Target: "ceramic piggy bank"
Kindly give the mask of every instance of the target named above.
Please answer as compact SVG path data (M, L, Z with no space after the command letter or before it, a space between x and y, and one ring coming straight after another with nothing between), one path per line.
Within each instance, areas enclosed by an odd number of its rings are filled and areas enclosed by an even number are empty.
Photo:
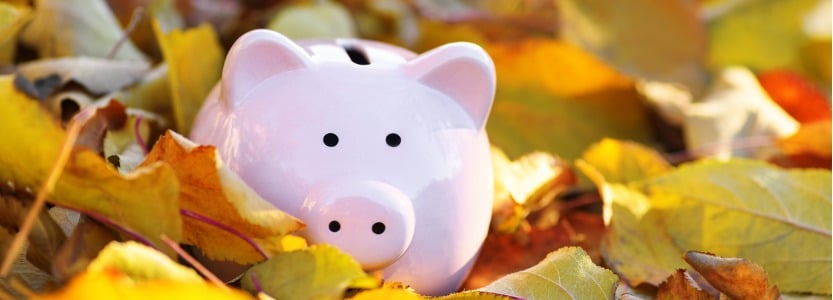
M456 290L472 266L486 235L491 216L493 184L489 145L484 128L493 100L496 79L492 61L480 47L469 43L451 43L419 55L391 45L359 40L305 41L296 43L273 31L256 30L243 35L232 47L225 62L221 80L200 111L193 127L191 138L198 143L215 145L227 164L262 197L306 223L305 235L311 243L331 244L350 254L367 270L380 270L386 280L404 282L423 294L443 294Z

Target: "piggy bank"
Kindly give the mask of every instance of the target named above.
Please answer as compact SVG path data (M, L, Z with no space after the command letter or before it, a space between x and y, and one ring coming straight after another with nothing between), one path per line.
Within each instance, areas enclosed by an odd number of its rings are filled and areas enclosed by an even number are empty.
M232 47L225 62L221 81L206 100L193 125L191 138L198 143L215 145L220 155L235 172L263 198L307 223L303 235L312 243L330 244L351 255L368 271L380 271L386 280L406 283L420 293L432 295L448 293L458 288L475 261L490 222L493 193L493 179L488 140L484 128L493 100L496 80L492 60L480 47L470 43L451 43L419 55L391 45L363 40L300 41L296 43L274 31L254 30L240 37Z

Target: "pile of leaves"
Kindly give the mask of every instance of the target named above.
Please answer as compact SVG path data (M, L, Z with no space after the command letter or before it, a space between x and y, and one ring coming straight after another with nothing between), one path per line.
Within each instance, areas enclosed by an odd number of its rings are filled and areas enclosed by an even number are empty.
M294 38L360 37L394 43L420 52L448 42L463 40L480 43L495 60L498 77L497 96L487 128L491 139L496 190L491 228L479 258L462 291L439 299L718 299L830 298L831 292L831 0L703 0L566 0L448 1L426 0L346 0L342 1L0 0L0 183L0 299L20 297L53 299L151 297L338 299L422 299L406 283L384 282L377 273L368 274L349 256L328 245L310 245L296 235L305 225L266 202L224 165L213 146L195 144L186 138L195 114L219 78L226 49L240 34L255 28L271 28Z

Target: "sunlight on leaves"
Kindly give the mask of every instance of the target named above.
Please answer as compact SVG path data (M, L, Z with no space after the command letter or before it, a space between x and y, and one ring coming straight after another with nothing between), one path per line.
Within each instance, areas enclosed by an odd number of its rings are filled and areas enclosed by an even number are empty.
M264 239L281 236L304 227L302 223L295 218L279 210L259 196L222 162L213 146L198 145L173 131L168 131L156 144L139 168L162 161L171 166L180 182L179 208L195 212L232 228L251 238ZM265 258L243 240L219 228L190 217L183 217L184 241L197 246L211 259L228 260L246 264L261 261Z
M276 254L265 262L256 265L246 272L242 280L242 287L249 291L257 291L252 279L255 278L264 292L277 299L341 299L346 288L373 288L379 286L377 280L367 275L353 258L331 246L325 245L316 245L306 249Z
M497 280L479 290L531 299L613 299L618 277L610 271L595 265L581 248L575 247L566 247L553 252L537 265L519 272L510 274Z
M780 294L777 287L770 284L767 276L767 272L760 266L746 259L736 258L725 258L706 253L689 251L684 254L684 259L713 286L721 292L734 299L780 299Z

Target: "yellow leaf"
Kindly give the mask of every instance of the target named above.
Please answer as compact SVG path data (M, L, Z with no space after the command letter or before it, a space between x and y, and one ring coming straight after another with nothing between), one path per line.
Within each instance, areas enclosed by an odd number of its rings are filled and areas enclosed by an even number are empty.
M290 232L300 229L303 225L300 221L276 208L258 195L221 161L214 146L197 145L173 131L169 131L159 139L140 167L160 162L165 162L172 167L180 183L179 207L209 218L236 230L250 238L263 239L282 236ZM229 260L244 264L262 261L264 257L239 237L199 220L190 217L184 219L184 242L198 246L209 258L219 260Z
M173 95L173 113L177 131L188 135L194 119L205 99L220 77L223 60L223 52L216 34L211 25L205 24L185 30L174 29L170 32L164 32L159 22L154 20L154 29L165 60L168 65L168 74L170 89Z
M276 299L341 299L347 288L373 288L378 286L377 280L367 275L353 258L331 246L324 244L301 250L279 253L263 263L256 265L246 272L242 280L242 288L254 292L258 290L253 280L255 280L262 291Z
M784 292L805 292L823 294L831 294L831 183L831 171L813 170L783 170L757 161L735 160L724 163L708 160L680 167L675 171L647 182L640 189L646 191L655 209L659 209L664 217L664 223L656 227L665 229L678 248L712 252L723 257L743 257L759 263L770 275L770 279Z
M507 275L480 289L482 291L495 293L530 299L613 299L618 280L617 276L610 271L595 265L581 248L575 247L565 247L551 253L540 263L528 269Z
M31 18L31 9L27 6L19 6L3 2L0 2L0 65L10 64L13 61L17 44L16 39L18 33L23 26Z
M172 169L160 163L150 164L131 173L123 175L108 165L96 152L81 148L74 150L48 201L58 205L104 217L115 223L138 232L158 246L162 245L159 235L164 234L178 241L181 235L181 221L177 206L178 183ZM17 91L13 85L11 77L0 77L0 93L4 100L4 105L0 106L0 120L4 120L1 134L5 139L0 148L0 181L15 190L35 192L47 175L65 138L65 133L58 122L37 102Z
M517 42L496 43L484 46L495 61L499 79L494 105L487 127L492 143L504 150L509 157L513 159L533 151L544 151L557 154L562 158L569 161L579 157L586 147L606 137L634 140L638 142L648 142L650 138L646 110L631 81L579 49L562 42L546 39L530 39Z
M381 288L362 292L358 294L350 300L385 300L389 299L406 300L423 300L427 298L421 296L417 294L413 291L400 288L390 287L385 286Z
M831 156L831 130L831 120L821 120L810 123L803 124L795 134L777 142L781 149L787 154L796 154L807 153L822 157L830 158Z
M767 272L760 266L746 259L738 258L725 258L706 253L691 251L685 253L684 259L713 286L722 293L734 299L780 299L780 294L777 287L771 285L767 277Z
M62 289L52 293L39 295L31 299L117 299L121 300L160 299L252 299L249 295L239 290L218 286L202 281L198 282L170 280L151 280L136 282L125 274L116 269L104 269L93 272L85 272L75 277Z
M644 179L648 179L666 173L672 169L671 165L656 151L647 147L634 142L614 140L606 138L588 148L581 157L583 161L593 166L602 175L605 182L614 183L626 183Z
M205 281L194 270L178 264L160 252L156 250L135 242L129 241L124 243L116 242L110 242L87 267L87 272L104 272L109 269L114 269L123 273L136 282L162 279L183 282L201 282Z

